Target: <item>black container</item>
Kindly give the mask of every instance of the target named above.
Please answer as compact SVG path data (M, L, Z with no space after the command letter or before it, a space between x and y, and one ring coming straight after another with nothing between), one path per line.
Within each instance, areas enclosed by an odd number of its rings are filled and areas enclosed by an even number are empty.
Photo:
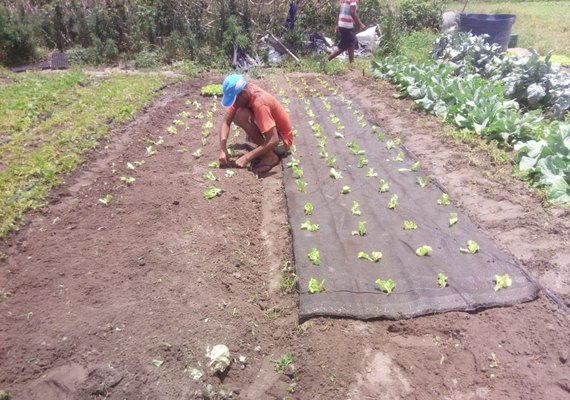
M468 14L462 13L460 16L460 32L470 32L475 35L487 34L489 37L486 41L489 43L495 43L502 47L504 51L507 50L511 34L512 27L516 20L516 16L512 14Z

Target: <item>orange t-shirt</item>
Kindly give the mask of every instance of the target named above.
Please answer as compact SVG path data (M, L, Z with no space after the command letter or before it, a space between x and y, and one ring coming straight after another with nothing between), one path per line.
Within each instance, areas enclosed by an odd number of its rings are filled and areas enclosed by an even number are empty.
M282 139L286 150L292 146L293 140L293 129L291 121L284 107L273 96L256 85L248 82L244 90L248 92L250 100L246 107L250 109L254 115L255 121L262 134L267 134L274 126ZM227 109L227 113L233 118L238 109L235 105Z

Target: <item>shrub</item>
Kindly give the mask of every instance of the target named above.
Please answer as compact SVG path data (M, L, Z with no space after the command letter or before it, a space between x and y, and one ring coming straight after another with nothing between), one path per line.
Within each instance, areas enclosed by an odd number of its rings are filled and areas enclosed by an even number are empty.
M33 34L33 29L24 16L17 18L13 17L5 8L0 6L0 63L7 65L13 65L33 61L36 56L36 43Z
M441 16L446 6L446 2L439 0L402 0L400 4L400 9L402 24L405 30L410 31L417 31L427 29L435 31L439 28Z
M136 56L135 60L134 65L136 69L153 69L158 67L160 62L160 58L159 53L147 50L143 50Z

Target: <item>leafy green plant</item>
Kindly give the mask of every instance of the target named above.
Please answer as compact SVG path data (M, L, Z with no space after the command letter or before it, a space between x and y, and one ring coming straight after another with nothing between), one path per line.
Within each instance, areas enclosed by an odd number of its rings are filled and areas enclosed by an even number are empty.
M203 153L201 148L197 150L191 154L195 159L198 159L203 156Z
M379 184L379 192L382 193L389 191L390 187L390 182L386 181L388 180L380 179Z
M369 169L366 174L365 176L368 177L377 177L378 175L375 171L375 169L373 168L369 168Z
M366 221L359 221L358 224L358 230L354 231L352 231L352 235L365 236L366 234Z
M451 212L449 216L449 225L450 227L454 225L458 222L458 214L454 212Z
M394 289L396 285L395 282L391 279L385 280L379 279L378 278L375 282L379 289L387 294L387 295L391 294Z
M312 215L314 208L312 204L313 203L306 203L304 206L304 211L305 215Z
M501 276L500 275L496 275L494 276L494 280L495 284L494 289L496 291L501 290L499 289L510 287L512 284L512 280L508 274L505 274Z
M351 192L351 190L349 186L346 185L341 188L341 194L347 194Z
M213 181L217 180L217 179L214 174L210 171L207 171L207 172L203 174L203 178L209 180Z
M373 251L370 255L368 253L364 252L359 252L357 256L358 259L365 259L372 262L377 262L381 259L383 255L381 252L377 251Z
M404 226L404 230L416 230L417 228L417 224L412 221L408 220L405 220L403 226Z
M368 165L368 161L367 159L363 157L359 157L357 164L358 169L359 168L362 168L367 165Z
M416 250L416 254L419 256L429 256L432 251L432 247L428 245L423 245Z
M220 194L224 191L223 190L214 186L210 186L204 193L204 198L207 200L209 200L217 196L222 195Z
M397 194L393 194L388 204L388 208L390 209L394 209L398 206L399 202L398 200L398 196Z
M325 290L324 284L326 280L323 280L319 283L317 279L313 278L310 278L308 289L310 294L319 293Z
M158 151L153 148L152 145L147 147L146 146L147 157L150 157L158 153Z
M418 170L420 166L420 162L418 161L413 164L412 165L410 168L411 171L414 172Z
M438 200L437 203L440 205L445 206L449 206L450 204L449 198L448 194L444 193L443 192L441 196Z
M360 216L361 214L360 204L356 201L353 201L353 204L351 210L352 215L356 216Z
M336 162L336 156L330 156L326 158L326 165L329 167L334 167L334 165Z
M308 220L301 224L301 228L302 230L306 230L310 232L315 232L319 230L320 228L320 226L318 224L314 224L309 221L311 220Z
M299 192L303 193L306 191L307 183L301 180L302 179L297 179L295 182L297 188Z
M448 278L445 274L440 272L439 274L438 272L438 279L437 277L438 286L442 288L446 287L448 284Z
M177 133L177 128L174 126L169 126L167 129L167 133L171 134L172 135L178 134Z
M274 361L275 365L275 370L277 373L281 373L285 371L286 367L293 364L294 362L294 358L292 354L286 354L281 357L278 360Z
M200 92L202 96L214 96L221 97L223 94L222 85L220 84L210 84L202 87L201 86Z
M100 198L97 200L105 206L108 206L112 201L113 200L113 196L109 194L108 194L103 197L104 198Z
M331 168L330 171L329 176L336 180L343 178L342 177L342 172L335 169L336 168Z
M318 249L316 248L312 248L308 255L309 260L315 265L317 266L321 264L320 255L320 253Z
M418 176L417 178L417 182L419 186L423 188L427 186L429 183L430 178L429 176L425 177L422 177Z
M476 242L472 240L468 240L467 242L467 246L466 248L462 248L459 250L463 253L474 254L480 251L480 247L479 246Z
M236 172L228 169L227 171L226 169L225 176L228 178L230 178L236 175Z
M404 155L403 151L400 151L397 155L395 159L395 161L399 162L403 162L404 160Z
M380 142L384 142L385 138L385 133L383 132L379 132L377 135L377 140Z
M296 159L293 156L290 161L286 164L288 168L298 167L300 163L300 160Z
M208 164L208 167L214 169L220 168L220 164L219 161L213 161Z
M119 178L121 182L128 183L126 184L130 185L135 182L136 179L134 177L126 176L122 176Z
M301 179L302 178L304 173L302 169L296 166L291 167L294 178L299 179Z

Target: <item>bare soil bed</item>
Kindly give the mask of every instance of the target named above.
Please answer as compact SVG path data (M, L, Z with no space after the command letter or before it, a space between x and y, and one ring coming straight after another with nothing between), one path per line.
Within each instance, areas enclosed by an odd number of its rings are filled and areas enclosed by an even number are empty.
M135 122L121 129L52 195L44 212L31 215L26 226L0 244L0 382L0 390L10 391L14 399L192 399L196 398L273 399L528 399L539 400L570 399L570 318L542 292L538 300L506 308L489 309L474 313L449 313L399 321L363 321L323 318L298 321L296 295L278 289L284 270L294 263L280 166L260 178L243 169L231 178L207 165L218 158L217 128L224 112L218 107L213 113L214 127L205 147L199 141L214 100L198 96L201 85L220 82L220 75L173 84ZM440 122L412 110L411 103L392 98L393 88L356 72L330 81L388 135L398 136L430 176L444 186L463 211L563 303L570 304L570 216L567 209L545 206L537 195L511 176L510 167L496 163L485 150L451 140ZM216 344L227 344L235 361L224 376L208 374L205 353ZM210 170L218 177L222 195L208 201L202 195L212 183L203 177ZM257 82L271 91L274 85L291 97L296 96L283 76ZM293 355L294 363L276 372L277 362L285 355ZM166 130L178 118L188 123L172 136ZM293 84L303 78L319 87L314 75L288 75ZM146 148L162 136L165 143L152 146L159 152L148 158ZM119 176L133 176L137 180L130 186L119 180ZM134 171L127 169L127 162L146 161ZM108 207L98 201L109 193L114 199ZM202 146L204 156L196 160L191 153ZM192 377L195 368L206 372L199 380ZM202 111L205 119L193 118ZM179 117L186 110L191 118Z

